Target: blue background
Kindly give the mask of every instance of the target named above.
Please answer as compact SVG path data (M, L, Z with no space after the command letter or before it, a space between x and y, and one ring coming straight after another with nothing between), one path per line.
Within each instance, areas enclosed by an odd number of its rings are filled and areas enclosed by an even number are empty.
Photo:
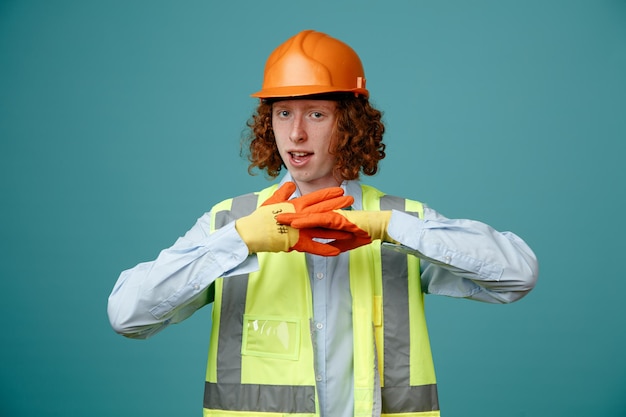
M386 113L388 154L377 176L366 181L388 192L424 201L449 217L481 219L501 230L514 230L532 246L541 261L540 281L534 292L517 304L502 306L429 296L427 308L444 416L626 416L626 334L623 207L626 124L626 2L622 0L486 1L323 1L309 2L179 1L0 1L0 248L1 300L0 416L200 416L210 317L208 308L148 341L127 340L113 333L106 317L107 297L120 271L155 257L219 200L267 186L264 175L248 176L246 161L238 155L241 132L257 102L248 95L260 88L265 59L278 44L303 29L314 28L346 41L362 56L373 103Z

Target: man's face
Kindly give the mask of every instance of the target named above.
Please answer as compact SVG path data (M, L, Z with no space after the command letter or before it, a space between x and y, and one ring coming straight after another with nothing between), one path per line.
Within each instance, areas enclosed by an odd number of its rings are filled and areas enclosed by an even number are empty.
M335 158L329 151L333 137L336 117L336 101L295 99L280 101L273 104L272 111L272 125L278 149L283 162L298 186L303 195L316 190L339 185L340 181L334 178L333 173Z

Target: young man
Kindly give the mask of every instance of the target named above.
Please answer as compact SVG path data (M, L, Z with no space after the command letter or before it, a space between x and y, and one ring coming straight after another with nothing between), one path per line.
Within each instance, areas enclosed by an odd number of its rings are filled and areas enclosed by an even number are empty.
M161 252L157 259L122 272L109 299L109 316L114 330L128 337L146 338L186 318L205 305L213 302L213 322L205 387L204 416L267 416L288 415L344 417L401 414L405 416L439 416L439 407L435 377L424 316L423 295L429 293L502 304L518 300L532 289L538 274L535 255L520 238L509 232L501 233L478 221L448 219L418 202L388 195L358 182L359 174L374 175L384 154L382 114L370 105L361 60L349 46L320 32L304 31L286 41L271 54L266 64L262 90L252 95L262 100L249 123L250 168L265 170L273 178L285 167L287 172L278 185L217 204L171 247Z

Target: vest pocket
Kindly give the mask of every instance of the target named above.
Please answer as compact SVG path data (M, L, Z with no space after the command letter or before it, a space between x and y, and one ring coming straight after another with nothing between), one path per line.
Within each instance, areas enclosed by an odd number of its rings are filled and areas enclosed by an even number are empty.
M301 327L301 320L294 318L290 318L271 316L249 315L244 313L244 319L242 341L242 355L264 357L291 360L298 360L300 351Z

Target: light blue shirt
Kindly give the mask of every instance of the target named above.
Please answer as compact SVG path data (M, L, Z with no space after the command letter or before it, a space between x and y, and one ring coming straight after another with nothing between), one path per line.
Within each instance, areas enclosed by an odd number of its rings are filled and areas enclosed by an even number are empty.
M448 219L425 206L424 219L393 210L387 233L401 244L394 247L422 258L422 285L425 293L466 298L493 303L508 303L521 298L533 288L538 274L537 260L531 249L514 233L500 232L481 222L461 219ZM252 272L259 268L256 255L248 255L248 249L234 227L234 221L210 235L210 216L207 212L192 228L171 247L162 251L156 259L122 272L109 298L108 311L111 324L117 332L133 338L148 338L171 324L184 320L205 304L204 293L217 278ZM334 257L324 257L306 254L313 298L315 364L321 416L348 417L353 415L352 323L351 298L348 273L348 253ZM354 197L353 210L362 210L361 187L357 181L347 181L342 184L346 194ZM287 174L282 183L292 178Z

